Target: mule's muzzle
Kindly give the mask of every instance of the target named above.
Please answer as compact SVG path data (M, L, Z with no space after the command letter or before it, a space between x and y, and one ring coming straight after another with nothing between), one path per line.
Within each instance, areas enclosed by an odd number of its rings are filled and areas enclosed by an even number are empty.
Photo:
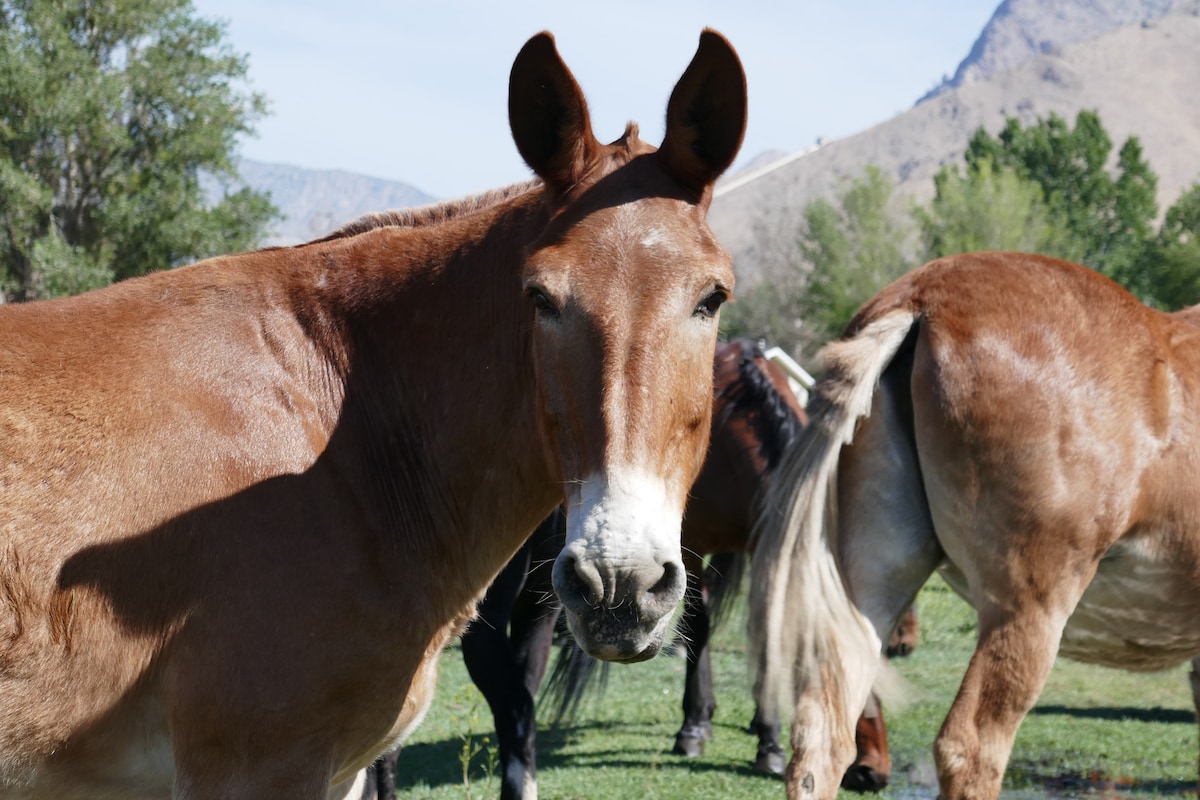
M673 612L684 595L686 579L682 561L628 565L617 568L566 551L554 562L553 585L566 613L569 627L580 647L591 656L602 660L629 663L646 660L657 654L661 648Z

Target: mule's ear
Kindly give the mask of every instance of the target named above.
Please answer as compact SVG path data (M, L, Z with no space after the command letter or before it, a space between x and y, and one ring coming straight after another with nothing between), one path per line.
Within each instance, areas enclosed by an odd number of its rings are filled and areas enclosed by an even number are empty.
M557 52L553 37L546 31L530 39L517 55L510 74L509 97L509 123L516 145L524 161L553 189L568 189L581 178L601 146L592 133L586 101L579 86Z
M701 35L697 52L673 91L668 104L665 137L659 154L667 169L686 185L701 192L731 165L741 145L746 126L747 92L745 75L736 52L723 36L711 29L705 29Z

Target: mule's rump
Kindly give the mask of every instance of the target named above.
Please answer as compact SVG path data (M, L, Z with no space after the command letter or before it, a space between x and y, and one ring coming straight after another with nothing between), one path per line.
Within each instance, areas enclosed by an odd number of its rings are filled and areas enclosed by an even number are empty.
M984 253L951 257L923 266L886 288L859 311L843 338L827 347L828 372L816 389L805 433L771 506L783 509L764 530L756 559L756 601L764 610L754 636L768 649L766 686L776 690L795 678L799 691L788 775L789 795L831 797L848 754L850 726L875 673L874 653L929 575L938 568L979 613L978 647L935 748L943 797L995 796L1017 727L1040 693L1056 654L1128 669L1163 669L1200 654L1200 397L1200 334L1196 308L1170 315L1149 309L1113 282L1077 265L1033 255Z

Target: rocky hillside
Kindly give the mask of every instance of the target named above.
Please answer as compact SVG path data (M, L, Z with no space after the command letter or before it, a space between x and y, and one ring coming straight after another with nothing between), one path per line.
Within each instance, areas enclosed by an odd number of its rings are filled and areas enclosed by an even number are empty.
M753 180L720 193L709 216L715 230L732 252L742 285L755 281L776 246L778 231L794 225L802 209L813 197L833 195L840 183L860 175L868 163L877 165L897 181L899 202L914 197L923 201L933 195L932 177L943 164L959 163L969 135L980 126L997 133L1010 115L1030 124L1054 112L1071 121L1080 109L1097 109L1117 149L1129 135L1138 135L1152 169L1158 174L1160 212L1200 175L1200 1L1189 0L1165 15L1121 27L1097 38L1045 49L1011 70L945 90L892 119L856 135L828 143ZM1047 4L1050 0L1007 0L1001 8ZM1059 0L1054 7L1120 5L1116 2L1070 3ZM735 175L725 185L735 186Z
M1173 11L1196 5L1194 0L1015 0L1003 0L966 57L959 65L954 75L925 96L924 100L958 87L985 80L1018 67L1036 56L1058 52L1064 46L1096 38L1116 29L1130 24L1154 21Z
M255 190L269 192L273 203L280 208L285 218L276 224L272 233L262 244L267 245L293 244L319 237L368 212L421 205L432 202L434 198L407 184L369 177L339 170L310 170L291 166L242 160L239 167L242 180Z

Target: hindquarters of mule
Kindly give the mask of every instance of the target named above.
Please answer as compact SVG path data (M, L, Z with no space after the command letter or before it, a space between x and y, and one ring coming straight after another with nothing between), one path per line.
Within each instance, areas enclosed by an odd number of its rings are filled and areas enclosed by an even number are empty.
M1037 699L1057 654L1112 666L1141 669L1167 667L1200 653L1200 511L1193 496L1200 431L1193 398L1200 383L1200 331L1183 317L1150 311L1110 281L1073 264L1029 255L984 253L936 261L898 281L868 303L826 355L828 372L817 388L810 428L771 501L772 515L756 551L755 602L765 609L755 639L766 654L766 690L798 696L787 787L792 797L833 797L836 777L849 758L849 727L874 676L878 644L934 569L939 569L979 613L977 649L934 748L943 797L994 797L998 792L1017 728Z

